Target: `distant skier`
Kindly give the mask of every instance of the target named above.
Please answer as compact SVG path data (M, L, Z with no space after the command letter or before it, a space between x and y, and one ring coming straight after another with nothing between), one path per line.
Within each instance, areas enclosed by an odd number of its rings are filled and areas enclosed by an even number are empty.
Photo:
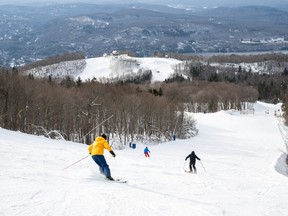
M172 137L174 141L176 140L176 136L175 133Z
M147 146L146 148L145 146L144 153L145 157L149 157L150 159L150 154L149 156L150 151Z
M108 142L106 140L107 136L104 134L102 134L102 135L96 138L94 142L90 145L89 145L88 149L89 153L92 157L92 158L99 167L100 173L106 176L106 179L111 180L115 180L111 177L111 173L108 165L105 159L104 154L104 149L107 149L111 154L114 158L116 156Z
M188 155L185 159L185 161L189 158L190 158L189 169L190 167L190 172L192 172L193 174L193 170L194 168L194 173L198 173L197 172L197 170L195 165L196 163L196 158L197 160L201 160L200 157L199 159L193 150L192 153ZM193 169L192 168L193 166Z

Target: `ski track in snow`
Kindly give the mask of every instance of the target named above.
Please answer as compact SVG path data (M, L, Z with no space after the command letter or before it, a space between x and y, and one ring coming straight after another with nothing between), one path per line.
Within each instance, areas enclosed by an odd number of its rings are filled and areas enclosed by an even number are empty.
M156 145L148 145L151 152L151 158L145 158L143 152L145 145L137 144L136 149L115 150L117 156L113 158L106 152L106 158L114 178L121 178L129 183L115 183L107 181L98 172L98 168L90 157L66 169L63 169L88 154L86 145L48 139L16 132L8 131L0 128L0 215L9 216L96 216L100 215L111 216L119 215L128 216L168 216L182 215L205 216L219 216L226 215L241 216L245 215L260 216L286 216L288 211L287 201L288 173L285 164L285 153L278 151L285 148L278 126L279 122L272 112L280 106L259 103L255 104L256 114L242 115L238 112L230 113L224 111L211 114L194 114L199 130L198 136L188 140L178 140ZM189 162L183 159L193 150L202 159L196 162L197 174L186 173ZM264 112L270 108L270 115Z

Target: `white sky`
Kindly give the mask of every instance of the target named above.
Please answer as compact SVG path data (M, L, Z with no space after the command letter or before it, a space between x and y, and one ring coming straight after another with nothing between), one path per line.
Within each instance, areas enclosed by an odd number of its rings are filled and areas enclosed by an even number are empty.
M257 102L254 106L255 114L242 115L237 112L220 112L212 114L191 114L196 118L199 135L191 139L173 141L156 145L150 145L146 143L136 143L136 149L115 150L116 158L111 158L109 152L105 153L113 177L129 180L127 184L112 183L105 181L99 173L96 164L89 157L69 168L64 170L67 166L88 155L87 146L63 141L50 140L46 138L9 131L0 128L0 215L19 216L96 216L100 215L111 216L119 215L132 216L181 216L185 215L202 216L241 216L245 215L254 216L286 216L288 211L287 201L288 197L288 171L285 165L285 146L279 128L283 129L284 133L287 129L283 126L281 119L274 116L274 111L279 109L280 105L274 105ZM185 173L183 169L188 169L184 159L193 149L201 159L203 166L197 160L198 175ZM147 144L151 152L151 159L144 158L143 149Z

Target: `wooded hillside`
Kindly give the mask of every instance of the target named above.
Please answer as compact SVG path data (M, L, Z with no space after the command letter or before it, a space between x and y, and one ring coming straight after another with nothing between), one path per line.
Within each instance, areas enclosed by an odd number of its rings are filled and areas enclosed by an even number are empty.
M105 84L95 81L84 83L80 80L74 81L68 76L59 83L52 79L37 79L32 76L20 76L17 68L0 68L0 126L12 130L19 130L27 133L43 135L51 137L64 137L65 139L89 144L96 136L103 132L110 133L112 137L124 145L135 140L147 140L153 142L160 142L171 139L174 133L181 139L197 135L197 128L195 120L186 117L185 111L194 112L213 112L230 109L244 110L252 108L248 105L258 100L275 103L282 101L287 102L287 89L288 77L287 69L281 73L273 74L260 74L239 70L235 73L218 69L217 73L213 70L209 70L209 66L205 67L196 65L192 61L187 72L189 79L185 79L177 76L162 83L151 84L147 81L137 84L121 82Z

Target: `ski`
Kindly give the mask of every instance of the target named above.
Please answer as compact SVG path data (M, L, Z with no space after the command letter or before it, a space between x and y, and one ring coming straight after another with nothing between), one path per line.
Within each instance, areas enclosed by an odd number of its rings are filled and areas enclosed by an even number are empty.
M118 179L114 179L115 182L122 183L127 183L127 180Z
M106 179L106 181L113 183L127 183L127 180L118 179L110 180Z
M185 170L186 173L195 174L191 171Z

